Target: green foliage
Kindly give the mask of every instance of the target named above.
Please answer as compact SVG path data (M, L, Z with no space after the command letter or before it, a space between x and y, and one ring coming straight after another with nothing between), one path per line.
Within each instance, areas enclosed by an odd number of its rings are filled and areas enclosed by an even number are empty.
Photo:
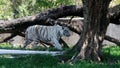
M112 7L120 4L120 0L112 0L110 4L110 7Z
M36 0L36 4L35 5L36 9L40 10L38 11L43 11L47 9L51 8L62 5L68 5L72 4L72 0Z
M68 5L72 4L72 0L0 0L0 19L10 19L22 17L32 15L38 13L42 11L46 11L44 10L55 7L62 5L60 4Z
M0 19L10 19L22 17L32 15L37 13L41 13L39 12L44 11L50 8L59 7L57 6L64 5L69 5L73 4L80 5L82 4L81 0L0 0ZM111 5L112 6L118 4L120 4L120 0L112 0Z
M0 0L0 19L7 19L11 18L13 14L12 11L12 7L9 6L13 3L10 2L10 0Z

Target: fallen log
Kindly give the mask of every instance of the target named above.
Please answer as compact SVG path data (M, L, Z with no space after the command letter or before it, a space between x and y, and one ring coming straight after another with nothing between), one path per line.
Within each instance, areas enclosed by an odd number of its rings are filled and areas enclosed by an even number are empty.
M13 33L17 31L23 32L21 31L23 31L29 26L37 24L44 25L51 25L55 23L53 20L54 23L51 23L50 19L54 19L55 20L62 17L69 16L78 16L83 17L83 7L81 6L71 5L69 6L65 6L59 7L55 9L51 9L45 12L31 16L29 16L25 17L12 20L1 20L0 23L0 33ZM120 19L119 21L120 17L120 12L118 12L112 15L110 15L110 23L119 24L120 24Z
M48 21L51 21L47 18L56 19L57 19L61 17L69 16L73 15L71 16L82 16L83 18L83 14L82 11L83 13L83 8L81 6L71 5L72 6L68 6L58 7L59 8L49 10L43 13L38 14L31 16L29 16L25 17L12 20L1 20L0 23L0 33L13 33L17 31L18 31L22 32L23 31L29 26L37 24L44 25L48 25L52 24ZM62 12L59 12L60 11Z
M78 23L76 22L68 22L66 21L62 18L61 18L57 20L49 19L48 19L51 24L54 24L65 25L71 29L71 30L80 35L82 30L83 30L82 26L83 28L83 20L85 19L81 18L76 18L74 19L78 19L82 21ZM105 40L107 40L116 44L119 46L120 41L119 41L116 39L112 37L106 35L105 38ZM24 33L20 32L16 32L16 35L15 32L13 36L12 35L7 37L8 38L2 39L4 40L0 42L1 43L6 41L12 38L14 36L19 35L23 37L25 36ZM62 43L66 45L66 43L64 42ZM63 41L62 38L61 40ZM68 19L69 21L69 18ZM69 24L68 25L68 23L69 23ZM112 40L113 40L113 41L112 42Z

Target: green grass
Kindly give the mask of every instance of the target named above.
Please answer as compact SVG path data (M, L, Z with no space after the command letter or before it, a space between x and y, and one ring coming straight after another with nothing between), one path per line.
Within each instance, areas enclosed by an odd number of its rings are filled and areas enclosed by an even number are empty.
M74 65L69 63L59 62L57 58L58 57L53 57L49 55L0 55L0 68L120 68L120 47L115 46L111 46L113 47L103 48L102 52L103 50L103 61L101 62L85 61L79 61L75 64ZM12 56L17 58L8 58ZM5 48L5 46L7 47L8 45L5 45L4 48ZM1 46L2 48L2 45Z
M13 48L12 45L11 45L7 43L3 43L1 44L0 45L0 49L6 48L6 49L10 48L9 49Z
M103 63L104 62L100 63L87 61L80 61L77 63L73 65L67 63L57 62L59 61L55 58L51 56L41 55L27 55L27 56L16 58L0 58L0 68L119 68L120 66L120 62L115 64Z
M116 46L110 46L112 47L103 48L103 53L104 59L103 57L104 61L106 61L110 63L118 63L116 62L120 63L120 47Z

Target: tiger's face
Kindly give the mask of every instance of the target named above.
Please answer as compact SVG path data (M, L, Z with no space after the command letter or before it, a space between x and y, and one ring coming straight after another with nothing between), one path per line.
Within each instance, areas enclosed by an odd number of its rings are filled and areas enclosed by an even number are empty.
M70 32L69 28L67 27L62 26L64 27L62 27L63 31L63 36L69 37L71 35Z

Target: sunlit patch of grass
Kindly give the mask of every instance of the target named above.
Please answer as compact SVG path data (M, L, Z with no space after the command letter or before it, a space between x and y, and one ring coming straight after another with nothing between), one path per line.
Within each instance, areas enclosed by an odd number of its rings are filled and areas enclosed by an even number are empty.
M13 46L8 43L1 43L0 46L0 48L13 48Z
M8 43L0 43L0 49L23 49L19 46L21 45L12 45Z

